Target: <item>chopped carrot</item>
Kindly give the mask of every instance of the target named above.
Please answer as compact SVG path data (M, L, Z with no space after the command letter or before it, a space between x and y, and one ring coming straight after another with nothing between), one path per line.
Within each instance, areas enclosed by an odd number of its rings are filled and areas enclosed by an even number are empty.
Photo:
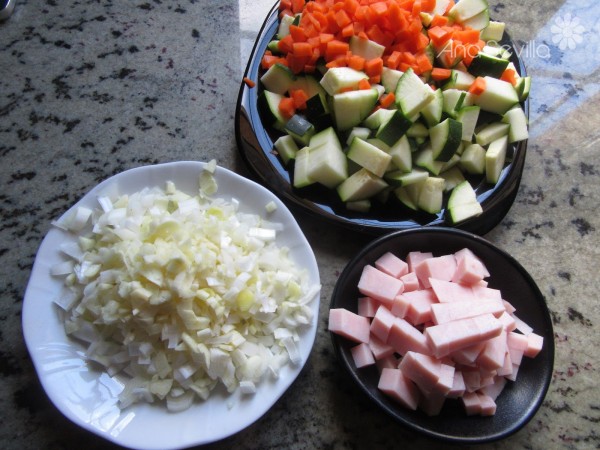
M486 82L484 78L482 77L477 77L473 82L469 88L469 92L474 95L480 95L485 91L486 87Z
M243 81L249 88L253 88L257 85L256 84L254 81L247 77L245 77L244 76Z
M288 53L292 51L293 51L293 38L291 34L287 34L284 38L280 39L278 43L277 44L278 49L283 53Z
M358 84L358 89L360 90L364 90L371 89L371 83L366 79L361 79Z
M294 14L301 13L303 8L304 8L305 2L305 0L291 0L292 6L292 8L291 8Z
M290 93L290 97L293 99L294 105L296 109L306 109L306 103L309 98L308 94L302 89L293 89L288 93Z
M416 63L419 70L419 73L424 73L432 70L433 66L431 61L427 55L423 53L419 53L416 57Z
M349 38L353 36L354 34L354 24L352 23L350 23L344 27L341 31L341 36L345 38Z
M289 97L283 97L279 103L278 107L280 111L284 118L289 119L295 114L296 110L293 99Z
M383 60L380 56L366 61L364 67L364 71L369 77L373 77L381 74L383 69Z
M460 41L464 43L475 44L480 40L480 34L479 30L469 29L464 30L458 30L453 32L452 38L455 40Z
M392 92L390 92L385 94L381 97L379 102L380 104L383 108L387 108L393 104L395 100L395 94Z
M340 55L345 55L349 48L349 44L345 42L335 39L333 39L327 43L325 55L325 59L329 61Z
M500 79L504 81L506 81L510 83L514 86L516 85L518 80L516 71L510 68L507 68L503 73Z
M352 55L348 57L348 67L349 67L358 71L362 71L364 68L365 62L365 58L362 57L358 55Z
M295 56L300 57L308 57L312 56L313 52L313 47L307 42L294 42L293 45L293 50L292 52Z
M292 5L292 4L291 0L281 0L279 5L279 9L280 11L285 10L287 9L291 11Z
M451 69L448 69L436 67L432 69L431 74L431 78L436 81L440 81L448 79L451 75L452 73Z
M436 4L436 0L421 0L421 10L425 12L430 12L434 9Z
M438 26L429 28L428 33L430 39L435 46L440 46L446 43L452 37L452 33L443 27Z
M434 15L430 24L430 27L444 26L448 25L449 19L448 17L436 14L437 15Z

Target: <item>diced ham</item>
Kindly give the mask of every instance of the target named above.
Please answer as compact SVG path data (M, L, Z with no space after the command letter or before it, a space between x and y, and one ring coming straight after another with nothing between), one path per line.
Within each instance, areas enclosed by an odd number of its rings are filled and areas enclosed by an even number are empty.
M477 393L473 392L466 392L461 398L463 404L467 415L477 415L481 413L481 406L479 397Z
M370 327L370 322L368 318L360 316L348 310L341 308L330 309L328 327L330 331L346 338L354 342L361 343L369 343Z
M379 372L381 373L384 368L390 368L397 369L399 363L395 356L391 355L387 357L382 359L376 360L376 365Z
M418 407L419 409L429 416L434 416L439 415L442 409L445 402L446 396L440 393L434 392L429 393L421 395L420 400Z
M439 380L441 372L441 363L437 358L410 351L400 360L399 368L407 378L414 382L422 391L428 392L437 391L437 384Z
M471 301L476 300L476 298L471 287L457 283L444 280L439 280L431 277L429 281L439 303L446 303L462 301Z
M493 383L486 386L481 389L481 392L487 395L495 401L500 394L504 388L507 382L506 378L503 376L496 376Z
M505 330L503 329L499 335L486 341L483 351L480 354L477 359L477 363L482 367L488 370L495 370L503 367L506 353L507 353L507 335Z
M456 261L453 255L444 255L438 257L428 258L417 264L414 271L419 279L420 284L426 288L432 287L431 286L429 279L434 278L440 280L451 281L456 269Z
M452 278L452 281L469 285L477 283L490 276L490 275L487 269L480 259L469 249L465 248L455 253L456 270Z
M410 252L405 262L390 252L384 254L371 266L366 264L361 275L358 288L363 296L358 299L358 314L342 308L331 309L329 315L329 330L357 343L350 351L357 369L375 365L380 373L379 390L404 406L413 410L418 408L428 415L435 415L440 412L446 398L461 398L468 415L493 415L496 411L496 400L508 380L516 380L523 356L536 357L543 347L543 337L534 333L532 328L516 316L514 307L502 298L501 291L488 286L489 272L480 259L467 248L452 255L436 256L428 252Z
M427 252L414 251L407 254L406 260L408 267L409 272L414 272L415 267L421 262L429 258L433 258L433 253Z
M351 348L351 354L353 358L356 367L360 368L368 366L375 364L375 360L369 344L361 343Z
M465 392L466 388L462 371L456 369L454 372L453 384L451 390L445 395L449 398L458 398L462 396Z
M358 299L358 314L365 317L372 318L375 314L377 310L381 303L378 301L370 297L362 297Z
M400 278L404 285L404 292L407 292L416 290L420 288L420 286L418 278L415 272L410 272L405 275L401 277Z
M387 274L370 265L366 265L363 270L358 285L358 289L362 294L378 300L387 306L390 306L396 296L403 291L403 285L402 281Z
M457 301L449 303L436 303L431 305L431 316L433 321L436 325L460 319L478 316L484 314L492 314L496 317L500 317L505 310L502 302L493 300L471 301Z
M410 298L403 295L406 293L404 293L397 296L392 303L391 312L393 315L399 318L405 318L408 312L410 304Z
M528 335L533 332L533 331L532 327L531 327L519 318L513 313L512 316L515 321L516 327L516 329L525 335Z
M380 306L377 311L371 322L370 327L370 332L380 340L384 343L388 341L388 337L391 328L396 318L385 306Z
M542 349L544 340L542 336L532 332L527 337L527 347L524 351L524 356L531 358L535 358L539 353Z
M431 307L436 301L436 297L431 289L416 290L418 291L407 292L400 295L402 297L408 302L408 309L405 317L407 321L414 325L418 325L431 320Z
M415 411L419 403L420 393L416 385L406 378L400 369L387 368L383 368L379 379L378 388L383 392L407 408Z
M408 264L398 257L391 252L387 252L378 259L374 264L376 268L387 274L396 278L399 278L408 273Z
M486 286L476 285L472 285L471 288L475 297L481 300L487 299L492 300L497 300L501 302L502 298L500 290L492 288Z
M475 363L479 355L483 350L485 346L485 342L480 342L460 350L450 353L450 357L457 363L469 366L475 365Z
M528 345L528 340L527 336L514 332L509 332L507 335L507 344L513 365L520 365L525 351Z
M486 416L491 416L495 414L497 406L494 400L489 396L485 394L479 393L478 392L480 406L481 410L479 415Z
M375 359L376 360L384 359L394 354L394 350L393 347L377 338L375 335L371 334L370 340L368 344Z
M435 391L439 392L446 395L452 390L454 381L454 376L455 370L454 366L442 363L441 364L440 375L435 387Z
M504 357L504 359L503 366L496 371L497 375L503 377L512 375L513 369L513 365L511 355L508 349Z
M397 317L390 331L387 343L394 348L396 352L403 356L407 354L410 351L426 354L432 354L427 344L425 336L418 330L405 320Z
M427 328L424 333L427 339L428 344L435 357L442 357L450 353L497 336L502 330L502 323L491 314L484 314L471 318L461 319Z
M516 323L513 317L510 313L506 311L504 312L503 312L499 318L503 325L503 327L507 332L514 331L516 328Z

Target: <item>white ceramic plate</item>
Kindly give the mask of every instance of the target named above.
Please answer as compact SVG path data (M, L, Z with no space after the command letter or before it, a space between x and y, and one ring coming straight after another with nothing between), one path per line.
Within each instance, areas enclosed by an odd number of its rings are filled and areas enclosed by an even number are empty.
M194 404L190 409L179 413L169 413L163 404L137 404L121 411L116 403L120 384L105 373L90 368L83 358L83 347L66 336L53 299L61 292L62 280L51 277L49 271L54 264L63 260L58 250L60 243L74 239L73 235L53 227L45 237L38 252L24 298L23 325L25 340L39 377L48 397L66 417L82 427L115 443L132 448L159 449L176 449L213 442L231 435L245 428L261 417L280 397L296 378L309 355L314 342L318 320L319 295L311 303L314 314L314 322L303 332L299 348L302 358L302 364L285 366L276 380L264 379L254 396L244 396L238 392L230 395L224 390L215 390L207 401ZM320 284L317 262L311 248L290 211L267 189L226 169L218 167L214 175L220 188L215 196L227 199L236 198L241 202L240 210L266 216L265 205L272 200L278 208L267 216L269 220L282 223L285 229L278 233L277 245L288 247L294 263L307 269L312 283ZM119 174L99 184L80 200L73 208L80 205L96 208L98 195L134 193L149 185L163 187L167 181L174 181L178 189L191 194L197 193L198 178L205 164L200 162L178 162L137 168Z

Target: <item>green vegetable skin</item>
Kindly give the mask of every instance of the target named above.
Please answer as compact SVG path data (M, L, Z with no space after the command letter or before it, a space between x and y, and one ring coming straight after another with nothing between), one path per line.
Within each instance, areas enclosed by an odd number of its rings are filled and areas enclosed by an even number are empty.
M298 132L298 116L287 127L273 108L263 110L270 125L280 132L288 132L297 145L287 145L280 150L282 159L291 172L294 186L299 189L315 184L337 191L338 197L353 211L367 212L372 204L395 201L390 207L414 209L436 214L446 208L449 222L456 223L480 214L482 210L476 199L449 212L447 201L458 186L464 193L469 179L482 180L490 186L496 185L507 160L502 142L514 143L528 138L526 117L520 103L526 99L530 88L531 78L517 76L515 86L501 79L506 68L517 71L509 60L510 54L493 43L502 39L504 23L490 21L487 0L459 0L447 15L450 19L480 31L481 38L487 40L487 45L468 67L459 59L451 69L450 79L436 81L429 78L430 73L417 75L410 68L404 72L384 67L380 84L371 83L371 90L359 90L358 82L370 78L363 72L345 67L292 76L280 67L266 72L263 89L285 96L287 87L310 86L308 108L295 112L304 119L302 132ZM352 37L350 50L367 58L390 54L380 44ZM324 151L321 142L312 142L313 133L324 131L337 136L341 149ZM478 77L485 78L486 88L483 93L476 95L469 92L469 86ZM379 99L391 93L395 95L395 101L385 108L379 107ZM433 17L433 13L421 15L425 33ZM436 55L432 55L435 67L443 67ZM340 159L343 152L346 164Z

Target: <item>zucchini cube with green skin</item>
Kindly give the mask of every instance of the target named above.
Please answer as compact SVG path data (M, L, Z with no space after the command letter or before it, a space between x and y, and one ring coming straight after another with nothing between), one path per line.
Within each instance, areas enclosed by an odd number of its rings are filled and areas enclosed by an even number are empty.
M490 17L489 10L485 8L485 10L474 16L470 18L463 21L463 25L479 31L483 30L489 26L490 21Z
M531 77L527 76L526 77L522 77L518 79L517 84L515 88L520 101L523 102L528 98L531 86Z
M348 176L348 166L346 157L332 128L314 136L318 139L312 139L309 153L307 174L310 179L323 185L329 188L334 188L344 181ZM328 131L329 130L333 131L333 135Z
M478 120L480 111L480 107L475 105L467 106L460 109L455 119L462 123L462 141L471 141L473 137L475 129L477 125Z
M434 97L432 101L427 104L421 111L421 114L425 120L428 126L431 127L437 124L441 121L443 111L444 101L443 93L441 89L437 89L432 93L434 93Z
M363 72L347 67L340 67L338 68L331 68L324 74L320 82L321 85L327 93L331 96L337 95L340 91L348 89L357 89L358 85L361 80L370 78Z
M498 139L503 136L507 135L511 124L499 122L494 122L489 124L488 124L476 132L475 137L475 142L482 146L485 146Z
M405 117L411 117L420 112L427 104L433 100L434 96L433 92L430 87L417 76L410 67L402 76L398 82L395 93L395 100L396 104L404 114Z
M282 98L283 100L283 95L268 91L269 90L264 90L258 98L257 106L263 117L267 126L270 126L279 131L283 131L287 122L279 110L279 104Z
M391 69L385 66L382 71L381 78L381 82L386 92L395 92L399 81L403 74L403 72L395 69Z
M372 144L357 137L352 142L347 154L348 159L352 160L378 177L382 177L386 171L390 163L392 158L389 154Z
M502 115L503 114L519 102L519 98L515 89L510 83L490 76L485 76L485 89L481 94L472 96L473 104L480 106L482 110Z
M480 175L484 174L485 170L485 160L486 150L480 145L476 143L472 143L465 148L460 158L459 166L469 174Z
M472 61L469 67L470 74L475 77L482 76L480 77L489 76L496 78L500 78L510 62L508 60L498 57L490 55L484 52L479 52Z
M388 182L392 186L399 187L421 182L428 178L430 174L426 171L418 168L416 168L409 172L405 172L400 170L389 172L384 175L384 180Z
M452 189L465 180L463 173L457 166L454 166L449 169L442 172L439 176L445 180L445 184L444 191L447 192L452 191Z
M469 19L484 11L489 9L489 6L487 0L460 0L452 7L448 13L448 16L452 18L457 22L462 23L468 19Z
M491 21L490 19L488 26L482 30L480 36L482 40L487 41L494 41L498 42L502 40L504 34L505 28L505 22Z
M433 152L431 146L428 146L415 153L414 158L414 165L421 168L426 170L434 175L439 175L443 168L446 162L439 161L435 161L433 156Z
M490 143L490 144L486 152L485 160L486 166L485 173L486 171L486 180L488 183L495 184L499 181L500 176L506 160L506 155L508 144L508 136L504 136Z
M272 92L282 95L286 93L291 85L296 80L296 76L293 73L290 68L281 64L277 63L270 67L260 79L265 89Z
M350 91L334 95L332 101L334 119L337 131L344 131L349 130L358 125L369 115L377 103L379 96L377 89L367 89L363 90Z
M508 142L511 143L528 139L529 136L528 131L528 123L526 115L521 107L515 107L505 113L502 119L502 123L508 123L510 126L508 133Z
M449 161L456 152L462 141L462 123L451 118L447 118L447 119L430 129L430 138L433 158L437 161L445 162Z
M391 157L392 164L400 170L404 172L410 172L412 169L412 150L410 142L406 135L400 138L397 142L390 147L388 153Z
M411 120L406 117L402 111L396 110L392 116L384 123L382 123L376 133L376 137L385 143L390 146L394 144L403 136L404 136L413 124Z
M309 171L309 155L310 150L308 147L304 147L296 153L294 169L293 182L293 186L299 189L310 185L316 182L310 178L308 173Z
M366 117L362 123L362 125L372 130L378 129L382 124L387 122L395 114L395 110L380 108L375 111Z
M343 202L350 202L368 199L374 196L386 188L389 185L381 178L364 168L362 168L349 177L338 186L337 189L338 194Z
M314 125L306 120L301 116L297 114L291 117L285 125L284 129L298 144L304 146L308 145L311 138L316 132Z
M476 193L468 181L465 180L453 188L448 201L448 212L452 223L458 223L470 218L480 215L483 211L481 204L477 200Z
M368 60L383 56L386 47L382 45L368 39L364 39L355 35L350 38L349 43L349 48L352 54L360 56Z
M418 210L417 204L409 191L409 187L405 186L401 186L393 190L394 194L399 201L410 209L416 211Z
M284 163L284 165L288 165L290 160L295 159L297 153L299 149L295 141L291 135L285 135L280 137L274 142L274 146Z
M443 198L445 183L444 178L434 177L429 177L422 182L414 184L414 186L418 186L418 190L417 207L422 210L431 214L435 214L441 211L443 204Z

